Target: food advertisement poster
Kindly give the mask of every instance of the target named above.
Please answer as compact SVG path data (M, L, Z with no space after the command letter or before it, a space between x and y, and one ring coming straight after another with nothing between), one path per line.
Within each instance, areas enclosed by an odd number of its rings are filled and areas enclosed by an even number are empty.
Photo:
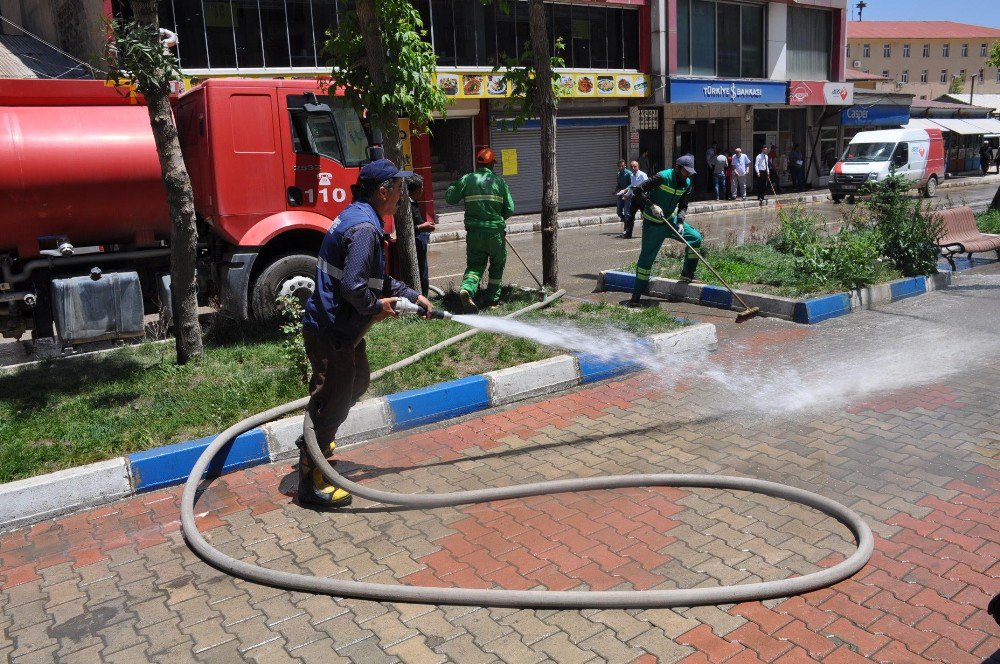
M621 97L647 97L650 91L649 77L643 74L604 72L572 72L559 72L559 95L564 98ZM437 72L438 86L446 96L454 98L502 98L511 96L510 84L501 73L463 72Z

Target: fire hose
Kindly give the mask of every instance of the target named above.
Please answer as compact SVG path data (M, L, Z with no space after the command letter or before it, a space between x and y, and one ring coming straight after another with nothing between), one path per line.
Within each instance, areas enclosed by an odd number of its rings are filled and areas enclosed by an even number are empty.
M181 504L181 527L189 547L205 561L226 573L252 582L293 591L378 601L522 608L584 609L589 608L659 608L736 603L791 596L825 587L850 577L865 566L875 549L871 530L858 514L838 502L815 493L787 485L745 477L686 474L640 474L568 479L439 494L400 494L355 483L337 472L320 451L308 409L304 417L304 444L313 463L330 482L363 499L390 505L428 509L568 492L658 487L706 488L759 493L810 507L830 516L848 528L856 539L856 552L835 565L802 576L764 582L699 588L634 591L570 591L475 589L398 585L331 579L266 568L225 555L210 544L198 530L194 510L202 478L214 458L240 434L308 406L308 396L241 420L218 435L199 457L184 487Z

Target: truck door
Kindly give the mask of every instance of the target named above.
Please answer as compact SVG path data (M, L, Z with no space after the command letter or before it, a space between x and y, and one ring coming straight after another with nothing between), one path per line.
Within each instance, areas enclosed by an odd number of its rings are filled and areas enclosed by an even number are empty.
M292 94L287 96L288 141L291 149L287 154L285 173L287 206L289 210L306 210L318 213L332 220L351 200L350 188L356 181L359 167L366 161L367 140L358 115L337 98L323 95Z

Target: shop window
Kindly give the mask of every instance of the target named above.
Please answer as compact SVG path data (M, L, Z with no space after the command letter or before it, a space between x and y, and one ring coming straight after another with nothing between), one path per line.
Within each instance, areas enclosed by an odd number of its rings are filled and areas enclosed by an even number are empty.
M796 7L788 7L788 18L787 60L789 77L816 80L825 80L829 78L832 31L831 22L831 15L829 11Z
M740 5L720 3L717 8L716 15L716 32L719 45L717 63L717 75L721 77L741 77L741 70L740 63L743 55L739 50L726 46L729 45L738 44L741 36Z
M201 0L173 0L173 7L176 19L176 32L179 38L178 54L182 68L189 69L204 69L210 67L205 37L205 22Z
M262 33L261 32L264 54L265 66L269 68L288 68L291 62L288 39L287 23L284 2L280 0L268 0L259 2Z
M234 40L236 51L236 65L241 68L259 68L264 66L263 44L261 40L261 28L259 8L256 0L233 0L232 4Z
M692 0L691 7L691 34L698 37L691 40L691 73L697 75L715 76L716 72L716 44L715 15L716 3L705 0Z
M507 4L505 12L501 6L496 13L496 38L498 57L502 63L509 58L516 58L518 54L516 22L516 14L519 2L512 2Z
M286 12L291 63L291 67L308 67L313 68L317 66L316 54L315 35L312 22L313 17L311 4L307 1L297 2L286 0Z
M762 78L766 77L765 68L765 52L764 48L765 20L765 7L744 5L741 10L742 31L741 29L742 76L749 78Z
M438 66L454 66L458 65L455 37L455 26L453 12L453 3L449 0L432 0L431 5L432 34L435 53Z
M677 69L678 73L690 73L691 66L690 51L690 0L677 0Z

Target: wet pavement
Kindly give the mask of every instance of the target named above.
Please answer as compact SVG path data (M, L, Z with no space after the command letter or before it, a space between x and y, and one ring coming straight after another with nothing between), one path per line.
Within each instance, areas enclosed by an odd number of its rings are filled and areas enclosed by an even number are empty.
M201 562L186 548L178 529L179 488L159 491L0 536L0 657L16 662L170 661L539 662L1000 662L1000 629L984 609L1000 588L998 513L1000 509L1000 267L958 275L952 288L808 327L761 318L736 326L728 312L689 311L719 325L720 351L708 357L692 357L659 375L639 374L373 441L340 455L342 469L363 482L404 492L444 491L601 474L667 472L742 475L791 484L837 500L862 514L876 535L875 556L855 577L825 589L785 599L673 610L526 610L433 606L348 600L283 591L233 579ZM214 545L231 555L269 567L338 578L414 585L598 590L694 587L784 578L832 565L854 549L847 529L809 508L751 494L699 489L641 489L556 495L436 510L402 510L361 502L335 515L318 514L293 505L294 473L288 462L232 474L213 482L196 507L200 527Z

